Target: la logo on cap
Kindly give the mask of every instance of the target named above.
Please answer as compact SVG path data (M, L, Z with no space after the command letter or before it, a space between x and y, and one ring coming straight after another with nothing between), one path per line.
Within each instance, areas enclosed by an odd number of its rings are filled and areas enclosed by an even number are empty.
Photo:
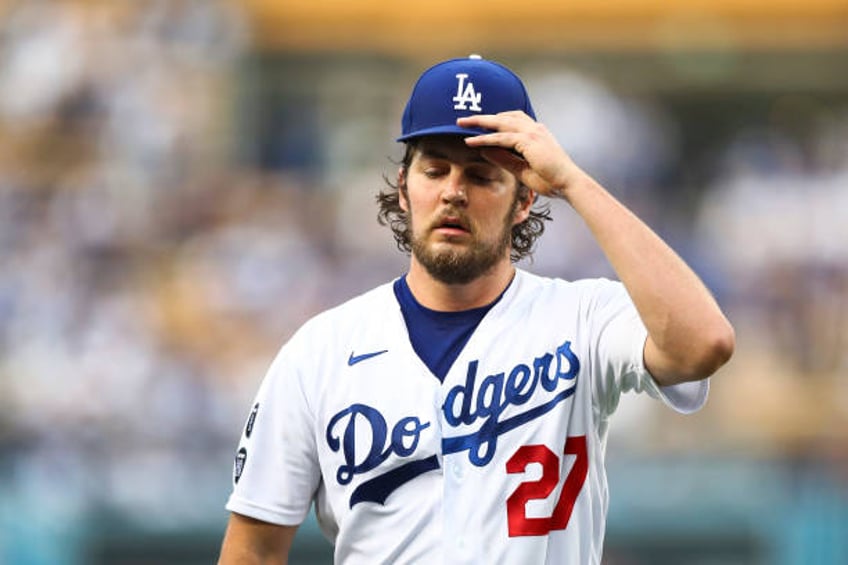
M455 75L458 81L456 94L452 99L455 103L454 110L465 110L469 109L478 112L482 111L480 104L483 93L476 92L474 85L471 81L465 82L469 75L466 73L459 73ZM465 105L470 102L470 107Z

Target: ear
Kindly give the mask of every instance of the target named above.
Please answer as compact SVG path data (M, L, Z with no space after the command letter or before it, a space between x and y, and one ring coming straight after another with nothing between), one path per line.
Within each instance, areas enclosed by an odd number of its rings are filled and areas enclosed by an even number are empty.
M527 187L519 185L518 189L521 194L516 204L516 208L514 216L513 225L519 224L524 221L529 217L532 206L536 198L536 193Z
M404 167L398 169L397 181L399 205L404 212L409 212L409 204L406 196L407 192L406 185L406 171Z

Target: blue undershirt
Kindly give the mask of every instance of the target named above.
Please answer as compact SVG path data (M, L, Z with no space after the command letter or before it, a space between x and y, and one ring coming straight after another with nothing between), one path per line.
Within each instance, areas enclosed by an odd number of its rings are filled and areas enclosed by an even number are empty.
M442 382L450 368L487 312L499 301L503 293L491 303L485 306L463 311L447 312L432 310L421 305L412 294L404 276L396 280L393 286L395 295L400 305L413 349L419 357L435 376Z

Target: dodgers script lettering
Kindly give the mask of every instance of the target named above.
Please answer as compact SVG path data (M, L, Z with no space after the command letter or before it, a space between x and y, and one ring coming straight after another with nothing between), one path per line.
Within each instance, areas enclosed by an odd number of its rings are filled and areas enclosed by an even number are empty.
M465 383L450 388L441 409L448 429L479 424L474 432L464 435L441 438L442 453L446 455L467 450L470 463L482 467L491 461L496 451L499 436L545 415L576 391L580 361L572 350L570 341L566 341L553 352L545 353L528 363L519 363L510 370L487 375L478 381L479 359L468 362ZM437 453L424 454L414 458L423 433L432 424L413 415L400 418L391 428L380 410L357 402L331 417L326 430L326 441L332 451L341 452L344 462L337 468L336 479L340 485L350 484L355 477L378 468L392 455L409 460L373 476L356 487L351 496L351 506L360 502L382 503L393 491L419 475L439 468ZM512 410L507 418L501 418L508 408L529 405L524 411Z
M395 424L389 438L386 420L378 410L363 404L353 404L348 408L336 414L330 421L327 428L326 437L329 447L335 452L341 448L346 462L337 469L337 481L342 485L350 483L355 475L367 472L377 467L393 453L401 457L407 457L414 453L419 443L421 432L431 425L428 421L423 423L416 417L404 417ZM370 431L370 444L363 458L357 457L356 433L357 422L366 427L360 437L368 437ZM336 428L343 428L341 436L335 433ZM387 447L386 440L390 440Z
M571 349L571 341L566 341L556 349L556 354L547 353L534 359L531 367L525 364L518 364L508 373L497 373L484 378L477 390L476 385L478 361L469 362L465 385L454 386L447 395L443 407L445 419L450 426L471 425L482 419L482 423L477 431L467 435L444 438L442 444L444 454L468 450L470 461L477 466L486 465L494 456L499 436L543 415L574 393L577 383L576 378L580 368L580 361ZM540 385L543 390L555 394L545 402L501 421L500 415L510 406L519 406L528 402ZM574 381L569 388L556 392L561 380Z

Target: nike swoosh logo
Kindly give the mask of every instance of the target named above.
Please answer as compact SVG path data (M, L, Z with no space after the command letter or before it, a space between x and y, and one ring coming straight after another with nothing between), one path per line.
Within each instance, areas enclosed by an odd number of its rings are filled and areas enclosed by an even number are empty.
M388 350L382 350L359 355L355 355L352 351L348 360L348 365L352 366L362 361L375 357L384 353L388 352Z

